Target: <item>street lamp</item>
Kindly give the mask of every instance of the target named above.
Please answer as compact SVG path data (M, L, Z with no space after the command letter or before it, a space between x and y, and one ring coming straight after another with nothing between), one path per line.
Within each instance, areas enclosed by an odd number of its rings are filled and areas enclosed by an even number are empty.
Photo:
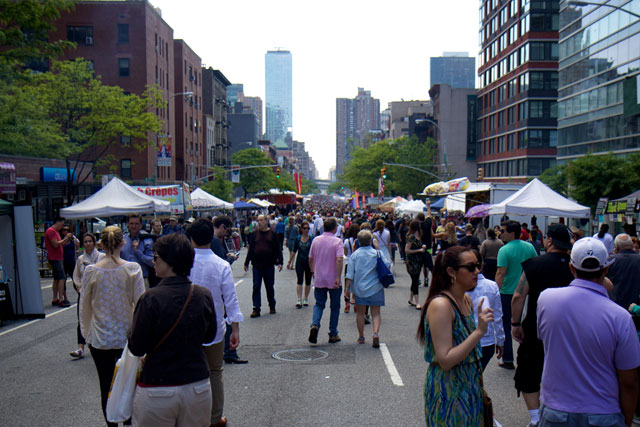
M430 119L424 118L420 118L413 121L417 124L419 123L426 122L430 123L433 125L437 128L440 135L442 141L443 165L443 176L449 175L448 174L447 167L446 150L446 145L444 137L442 133L442 131L438 124L434 121Z
M601 6L613 8L627 13L635 17L640 19L640 15L636 13L630 11L621 7L610 4L597 3L593 2L578 1L574 0L570 0L569 2L568 0L568 5L575 6L587 6L591 5L596 6Z
M154 153L154 164L153 185L157 185L158 163L158 146L159 136L156 132L156 141ZM169 102L172 99L177 96L184 96L187 98L191 98L195 94L191 91L183 92L177 93L170 95L167 101Z

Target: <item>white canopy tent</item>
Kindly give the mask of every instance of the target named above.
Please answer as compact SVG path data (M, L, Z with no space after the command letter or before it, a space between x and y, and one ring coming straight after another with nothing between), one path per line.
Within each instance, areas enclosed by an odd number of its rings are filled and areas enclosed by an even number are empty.
M134 189L119 179L114 176L110 182L97 192L88 198L78 203L66 208L60 209L60 215L66 219L76 219L94 217L103 217L124 215L135 213L171 212L171 206L170 202L161 200L147 195Z
M426 211L426 207L425 203L420 200L414 200L398 204L395 209L397 213L402 214L406 213L411 214L417 214Z
M590 218L590 208L571 201L554 191L535 177L531 182L508 198L501 202L493 205L489 208L489 215L505 215L503 214L526 215L555 216L561 217Z
M266 200L264 200L256 198L253 198L247 201L249 202L259 206L263 208L267 208L273 206L275 206L276 205Z
M227 202L212 195L201 189L202 188L196 188L191 194L191 198L192 206L196 209L204 210L209 209L213 210L218 209L233 209L234 207L232 203Z

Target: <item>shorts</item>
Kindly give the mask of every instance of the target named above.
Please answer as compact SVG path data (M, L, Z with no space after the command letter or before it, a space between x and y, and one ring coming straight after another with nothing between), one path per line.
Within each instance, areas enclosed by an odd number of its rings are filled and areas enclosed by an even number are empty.
M523 342L519 347L517 353L517 366L514 377L515 383L515 387L519 395L521 392L526 393L535 393L540 391L541 380L543 371L544 359L544 347L542 342L536 336L528 339L526 337L536 333L532 331L528 333L525 330L525 338Z
M64 280L66 279L66 275L63 266L63 261L61 260L50 260L48 261L51 267L52 271L53 279L56 280Z

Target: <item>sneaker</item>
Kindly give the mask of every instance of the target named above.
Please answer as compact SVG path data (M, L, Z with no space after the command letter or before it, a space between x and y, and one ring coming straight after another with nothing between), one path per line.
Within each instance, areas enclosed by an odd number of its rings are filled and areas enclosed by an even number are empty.
M70 352L70 356L79 359L84 358L84 353L82 349L78 348L77 350Z
M318 326L314 325L310 328L309 338L308 339L310 343L315 344L317 343L317 338L319 329Z
M70 301L65 299L65 300L60 301L59 304L60 307L64 307L65 308L70 306L71 305Z
M303 300L303 306L305 306L305 307L309 305L308 300L309 299L305 298Z
M335 335L329 335L329 339L328 342L331 343L337 343L341 341L341 338L337 334Z
M361 335L358 339L358 344L364 344L365 342L365 338L362 336Z
M514 363L512 362L505 362L498 365L501 366L499 367L510 370L514 370L515 368Z
M260 317L260 312L259 310L254 308L251 314L250 315L251 318L255 318Z
M302 307L302 299L298 299L296 304L296 308L299 309L303 308Z
M379 348L380 346L379 341L379 337L378 335L374 335L373 337L372 346L374 348Z
M276 309L274 308L270 308L270 309L269 313L272 314L276 314Z

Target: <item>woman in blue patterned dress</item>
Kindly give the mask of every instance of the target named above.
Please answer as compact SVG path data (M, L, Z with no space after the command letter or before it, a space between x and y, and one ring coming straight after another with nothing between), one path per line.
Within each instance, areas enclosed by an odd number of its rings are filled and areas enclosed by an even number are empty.
M477 307L479 314L477 328L475 324L470 298L464 294L476 286L479 271L478 261L474 253L468 248L456 246L448 249L436 257L433 280L428 297L423 307L418 333L418 340L425 345L425 359L429 364L424 384L425 406L425 421L427 426L483 426L483 406L481 390L481 374L479 361L481 357L479 344L481 337L486 333L488 323L494 321L491 308L481 311L481 304Z

